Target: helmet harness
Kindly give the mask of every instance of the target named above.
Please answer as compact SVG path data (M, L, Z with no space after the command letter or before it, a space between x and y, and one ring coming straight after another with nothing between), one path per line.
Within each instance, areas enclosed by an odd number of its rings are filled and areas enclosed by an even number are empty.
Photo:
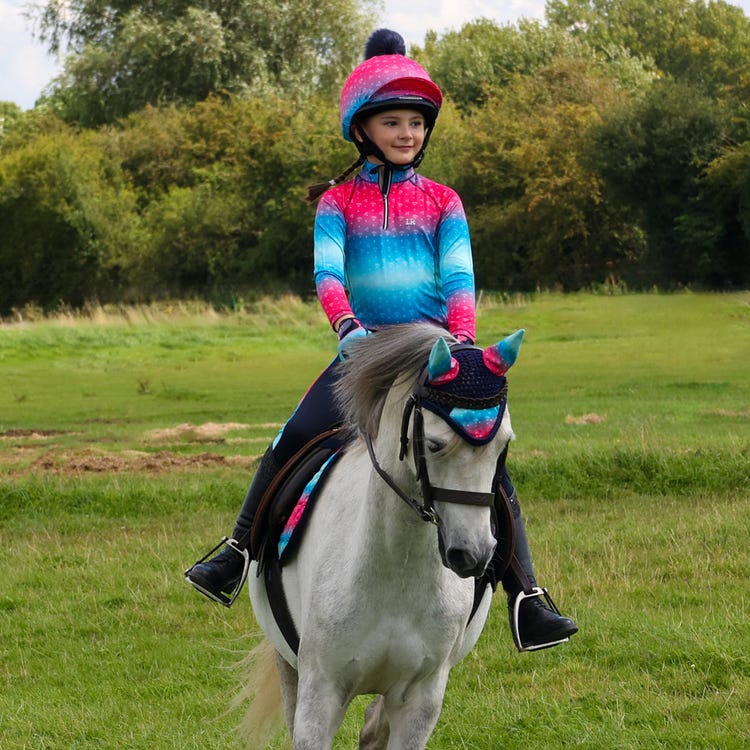
M421 65L406 56L404 39L396 32L385 29L379 29L371 35L365 48L365 60L357 66L347 79L342 89L340 108L342 134L345 139L354 143L362 158L373 156L383 163L377 166L379 187L386 201L392 181L394 170L403 171L418 167L422 160L442 102L442 93ZM365 119L380 112L394 109L415 109L425 117L425 136L421 149L408 164L396 165L389 161L383 152L370 138L361 124Z
M405 42L399 33L386 29L379 29L371 35L365 48L365 58L348 77L342 89L340 104L341 131L345 140L353 142L360 154L359 161L339 177L320 186L311 186L307 201L313 202L321 193L317 189L332 186L346 178L354 167L362 164L369 155L381 162L372 171L378 172L378 183L385 207L384 229L388 222L388 199L394 172L418 167L421 162L442 103L442 92L419 63L405 56ZM425 120L425 136L420 150L408 164L395 164L388 160L383 152L367 134L362 124L371 115L394 109L413 109L421 113Z

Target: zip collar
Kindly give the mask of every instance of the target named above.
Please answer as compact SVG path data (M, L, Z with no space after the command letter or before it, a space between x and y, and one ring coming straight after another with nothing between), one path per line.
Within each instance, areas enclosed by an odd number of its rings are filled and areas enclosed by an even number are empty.
M367 159L360 173L367 182L377 182L378 186L383 197L383 229L387 231L389 220L389 196L392 184L406 181L414 175L414 168L410 165L399 167L387 162L383 164L374 164Z
M391 181L396 183L408 180L414 175L415 171L412 165L402 167L391 164L384 164L382 165L366 160L361 170L361 174L364 179L369 182L379 182L379 170L383 167L389 167L392 174Z

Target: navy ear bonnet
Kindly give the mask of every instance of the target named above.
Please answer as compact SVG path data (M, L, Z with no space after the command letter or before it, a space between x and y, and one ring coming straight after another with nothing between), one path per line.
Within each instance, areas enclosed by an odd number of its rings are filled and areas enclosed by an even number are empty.
M507 402L507 381L504 375L495 374L486 366L482 349L472 346L461 345L451 347L452 367L449 373L430 381L427 369L422 372L415 394L423 407L433 412L447 423L468 442L475 445L484 445L494 438L500 426Z

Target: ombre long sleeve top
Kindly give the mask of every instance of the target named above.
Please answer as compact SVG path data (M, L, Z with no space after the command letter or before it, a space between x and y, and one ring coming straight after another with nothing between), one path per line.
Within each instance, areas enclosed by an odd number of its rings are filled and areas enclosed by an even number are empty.
M380 191L376 167L366 163L354 180L331 188L322 197L317 210L314 234L314 270L317 293L322 306L332 325L344 316L353 315L367 328L421 321L432 322L445 328L455 336L475 340L475 290L469 231L460 197L452 189L419 175L412 169L395 173L387 198Z

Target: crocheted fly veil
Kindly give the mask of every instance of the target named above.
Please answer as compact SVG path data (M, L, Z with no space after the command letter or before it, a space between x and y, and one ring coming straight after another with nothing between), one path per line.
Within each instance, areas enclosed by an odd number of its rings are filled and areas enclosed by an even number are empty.
M454 347L451 351L451 366L448 372L434 379L430 379L428 366L420 391L422 407L436 414L451 426L467 442L477 445L486 444L494 438L501 424L507 401L507 382L505 376L492 371L486 364L483 349L468 346Z

